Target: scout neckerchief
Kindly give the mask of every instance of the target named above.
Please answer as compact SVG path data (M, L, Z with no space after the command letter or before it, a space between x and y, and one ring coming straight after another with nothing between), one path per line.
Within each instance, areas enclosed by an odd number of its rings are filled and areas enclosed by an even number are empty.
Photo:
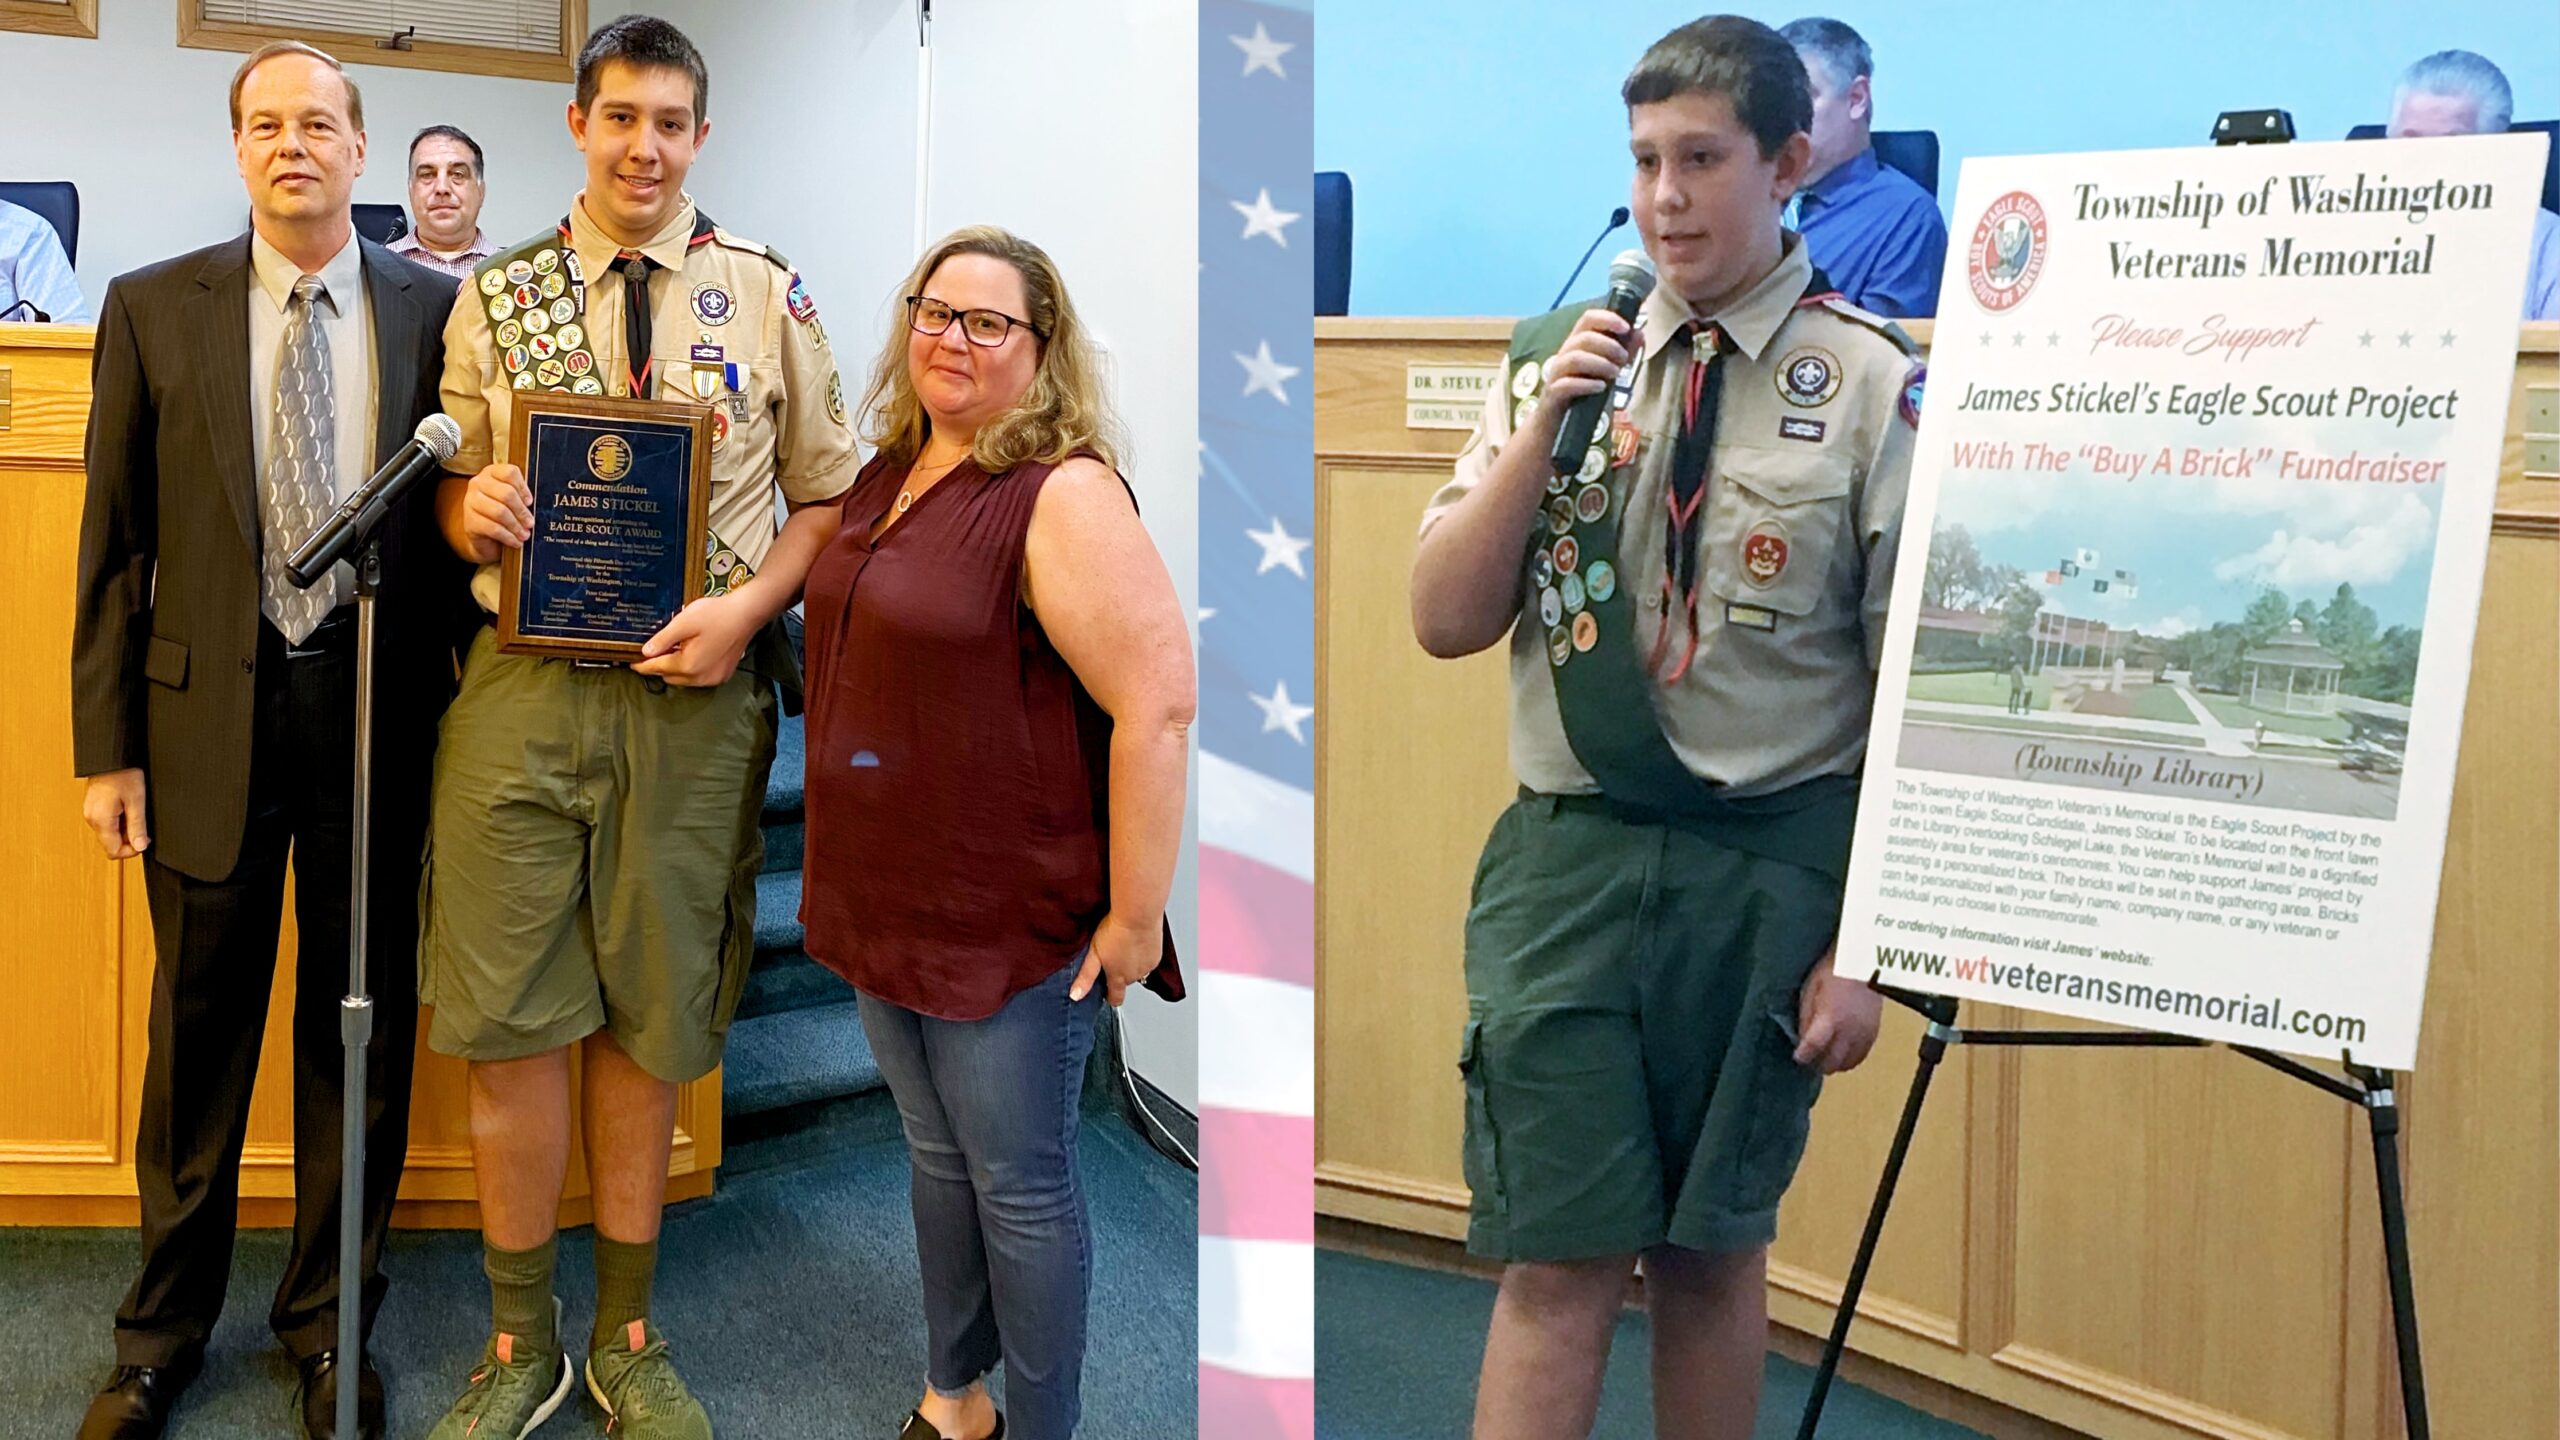
M1837 873L1845 863L1847 821L1854 813L1854 780L1833 776L1771 796L1736 801L1687 768L1660 729L1656 694L1686 671L1687 656L1667 679L1638 655L1633 595L1618 583L1623 502L1632 484L1641 438L1629 413L1641 355L1622 371L1611 388L1609 435L1593 445L1577 474L1554 477L1529 558L1529 596L1545 631L1560 719L1568 745L1608 798L1633 806L1732 823L1731 844ZM1675 441L1673 477L1665 502L1666 558L1663 630L1676 623L1669 601L1676 596L1695 597L1696 537L1708 493L1719 358L1733 342L1716 327L1698 326L1682 377L1682 441ZM1568 308L1561 324L1524 326L1535 337L1515 340L1512 386L1523 412L1538 382L1535 366L1559 345L1575 310ZM1832 286L1816 269L1797 307L1828 299Z
M599 395L605 392L587 330L584 301L588 286L572 240L571 220L565 216L554 229L484 260L474 271L502 364L514 389ZM653 382L653 346L646 276L664 266L645 257L640 279L626 271L626 346L632 395L647 397ZM718 595L746 582L756 572L736 551L706 526L705 595ZM713 241L716 224L697 207L687 241L688 253ZM696 295L697 310L714 303L723 324L734 308L734 299L714 286ZM725 376L733 392L744 390L744 364L723 363L715 383ZM744 418L742 404L725 416L715 413L715 449L733 421ZM702 392L698 375L698 398L710 404L717 396Z

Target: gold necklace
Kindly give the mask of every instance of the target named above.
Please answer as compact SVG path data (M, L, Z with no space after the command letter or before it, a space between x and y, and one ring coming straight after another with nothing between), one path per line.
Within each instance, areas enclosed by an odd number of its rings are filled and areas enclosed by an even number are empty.
M920 487L916 476L911 473L907 484L896 497L893 513L903 515L927 486ZM968 457L964 455L938 468L925 478L927 482L937 479L954 469Z

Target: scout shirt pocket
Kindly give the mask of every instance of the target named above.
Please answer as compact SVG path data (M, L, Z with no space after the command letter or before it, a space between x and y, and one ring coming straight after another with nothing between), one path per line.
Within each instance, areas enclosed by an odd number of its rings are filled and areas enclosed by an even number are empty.
M1721 444L1712 459L1703 569L1709 590L1728 603L1797 618L1814 613L1833 589L1833 573L1847 531L1852 475L1846 464L1823 463L1816 456Z

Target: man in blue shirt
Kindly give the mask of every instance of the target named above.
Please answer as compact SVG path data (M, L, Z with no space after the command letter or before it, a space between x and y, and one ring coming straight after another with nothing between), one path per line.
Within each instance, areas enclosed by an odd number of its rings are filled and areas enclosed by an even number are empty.
M1834 19L1805 17L1780 29L1804 62L1813 91L1812 159L1807 181L1789 207L1788 225L1803 235L1815 262L1850 303L1891 318L1934 315L1947 243L1945 223L1932 196L1908 176L1880 164L1872 146L1872 51L1854 29Z
M2386 133L2391 138L2507 133L2514 107L2509 82L2497 66L2474 52L2448 49L2413 62L2398 80ZM2560 320L2560 217L2548 209L2537 209L2530 244L2523 319Z
M91 322L95 319L83 297L62 244L51 224L31 210L0 200L0 322Z

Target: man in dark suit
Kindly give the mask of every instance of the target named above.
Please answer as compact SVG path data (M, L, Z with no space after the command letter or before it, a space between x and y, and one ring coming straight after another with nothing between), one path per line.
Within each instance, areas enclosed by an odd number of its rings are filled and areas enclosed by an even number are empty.
M295 875L297 946L293 1086L296 1210L291 1251L269 1320L302 1374L299 1408L307 1435L334 1438L342 1057L339 1022L349 952L356 606L347 566L303 591L283 576L283 560L434 411L452 282L353 235L348 197L365 158L360 95L332 57L283 42L250 56L231 86L234 144L252 208L252 233L118 277L109 288L98 327L72 671L76 770L89 779L83 810L111 859L141 856L158 951L136 1154L144 1264L116 1317L117 1371L84 1417L80 1440L159 1436L220 1312L230 1265L244 1134L278 942L288 852ZM403 1161L415 1026L415 904L432 746L454 674L450 640L465 578L434 527L431 488L419 488L384 525L376 639L368 965L377 1012L369 1045L361 1302L368 1331L385 1287L378 1261ZM380 1377L361 1363L362 1435L382 1434Z

